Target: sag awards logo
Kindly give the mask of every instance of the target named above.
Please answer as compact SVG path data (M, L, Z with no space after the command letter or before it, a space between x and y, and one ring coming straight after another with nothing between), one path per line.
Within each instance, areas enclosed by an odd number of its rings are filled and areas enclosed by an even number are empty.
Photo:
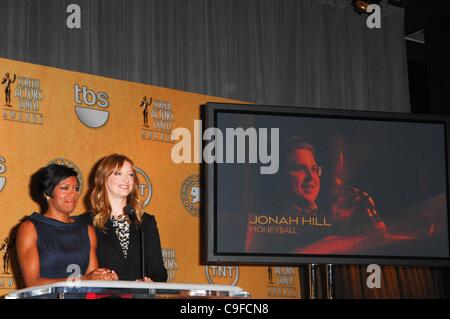
M53 164L57 164L66 166L74 169L78 174L78 179L80 191L78 192L81 194L83 190L83 186L84 182L83 180L83 176L80 169L72 162L66 159L62 158L57 158L52 160L46 165Z
M137 167L136 166L137 175L139 183L138 188L139 186L139 199L145 208L150 202L152 195L153 191L150 179L148 175L141 169Z
M239 266L218 266L214 265L210 266L206 265L205 268L205 273L207 280L209 284L216 284L231 285L235 286L238 282L239 278Z
M178 269L175 249L166 248L162 248L162 253L164 265L167 270L168 274L168 281L174 281L176 272Z
M295 283L295 273L294 268L290 267L277 267L269 266L268 269L268 287L267 285L268 296L272 297L293 298L298 298L297 289Z
M3 119L5 120L31 124L43 125L44 118L42 113L40 113L41 104L43 97L40 80L23 76L19 76L6 72L2 78L1 83L4 89Z
M158 141L172 143L171 136L173 128L174 116L172 103L168 101L155 99L151 97L144 96L139 103L139 107L142 111L143 121L142 120L141 138L147 140ZM149 125L149 114L151 121Z
M109 116L109 112L104 110L109 107L108 94L105 92L99 92L97 93L84 85L80 87L77 83L74 86L74 90L75 112L78 118L82 123L88 127L93 128L98 128L104 126L108 120Z
M6 182L6 177L2 176L1 175L5 173L6 171L6 161L4 157L0 156L0 193L1 192L5 186Z
M182 204L185 209L191 214L196 217L200 216L199 215L200 205L200 177L197 175L192 175L185 179L181 187L180 194Z
M10 265L10 253L13 248L13 244L9 237L5 237L0 245L0 252L4 251L3 252L3 270L2 274L5 275L9 275L10 273L9 269Z
M12 275L10 267L11 267L11 252L15 250L14 240L12 240L8 237L4 237L3 241L0 242L0 250L3 254L2 258L3 264L2 271L0 277L0 289L17 289L17 283Z

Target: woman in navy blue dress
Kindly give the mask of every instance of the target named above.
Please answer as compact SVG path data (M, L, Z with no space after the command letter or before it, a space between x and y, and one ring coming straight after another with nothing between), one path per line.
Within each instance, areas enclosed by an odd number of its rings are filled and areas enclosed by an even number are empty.
M17 237L17 250L19 263L26 286L43 285L68 280L117 280L117 275L108 269L98 269L98 261L96 255L96 239L93 227L89 226L80 219L70 216L76 207L79 196L79 185L77 172L73 169L63 165L51 164L38 171L38 182L39 194L45 197L47 204L47 209L43 214L33 213L19 227Z

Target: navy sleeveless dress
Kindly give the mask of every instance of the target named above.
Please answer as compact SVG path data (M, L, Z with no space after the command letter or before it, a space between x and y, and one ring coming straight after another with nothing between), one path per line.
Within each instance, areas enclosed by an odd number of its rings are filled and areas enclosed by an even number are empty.
M76 217L73 217L76 222L70 223L65 223L49 218L37 213L34 213L27 218L35 225L38 238L37 243L40 261L40 276L48 278L65 278L71 275L78 266L80 270L80 275L84 275L89 264L90 254L90 241L88 233L88 225ZM69 265L76 265L68 268Z

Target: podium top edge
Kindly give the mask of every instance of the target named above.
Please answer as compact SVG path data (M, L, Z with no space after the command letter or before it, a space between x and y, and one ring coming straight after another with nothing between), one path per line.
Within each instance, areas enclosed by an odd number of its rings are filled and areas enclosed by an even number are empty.
M211 291L220 292L239 293L243 292L242 288L236 286L228 285L204 284L176 283L164 283L128 281L97 281L81 280L77 282L58 282L51 284L31 287L15 291L7 295L5 298L10 299L10 298L14 299L19 297L22 295L36 291L50 290L53 288L99 288L138 289L159 290L188 291Z

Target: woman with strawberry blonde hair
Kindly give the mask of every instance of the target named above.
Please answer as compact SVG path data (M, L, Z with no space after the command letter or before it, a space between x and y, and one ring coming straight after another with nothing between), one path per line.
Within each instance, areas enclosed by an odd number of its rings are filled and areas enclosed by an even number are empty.
M138 280L163 282L167 280L167 272L163 263L159 233L157 227L155 217L144 212L142 203L138 200L138 182L135 165L132 160L121 154L112 154L101 159L96 168L94 178L94 184L89 197L90 201L92 222L95 228L97 237L97 254L100 265L116 272L120 280ZM143 233L145 255L144 269L146 275L142 278L140 246L140 237L139 226ZM129 213L131 209L133 211L131 215Z

